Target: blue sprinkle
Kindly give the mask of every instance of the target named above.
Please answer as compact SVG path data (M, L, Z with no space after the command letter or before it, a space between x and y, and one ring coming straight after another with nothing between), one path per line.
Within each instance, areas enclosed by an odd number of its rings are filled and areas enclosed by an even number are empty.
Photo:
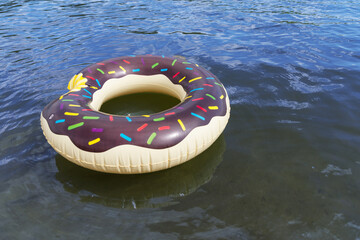
M201 90L205 89L203 88L197 88L190 91L191 92Z
M186 68L186 69L191 70L193 70L193 68L187 67Z
M131 57L136 57L136 55L128 55Z
M130 117L126 117L126 119L130 122L132 122L132 119Z
M162 55L162 58L164 58L164 55Z
M86 89L82 89L84 90L91 95L92 95L92 93Z
M165 69L161 69L161 72L167 71L168 69L166 67Z
M121 132L120 137L121 137L130 142L132 141L132 138L131 138L126 135L122 133Z
M215 79L212 77L208 77L205 79Z
M139 72L141 70L139 69L133 69L133 72Z
M91 98L91 97L86 95L82 95L84 97L92 99Z
M192 115L202 120L205 120L205 118L199 115L192 112L191 111L191 115Z
M59 123L65 122L65 119L60 119L55 121L56 124Z
M98 79L96 79L96 83L97 82L99 87L101 87L101 85Z

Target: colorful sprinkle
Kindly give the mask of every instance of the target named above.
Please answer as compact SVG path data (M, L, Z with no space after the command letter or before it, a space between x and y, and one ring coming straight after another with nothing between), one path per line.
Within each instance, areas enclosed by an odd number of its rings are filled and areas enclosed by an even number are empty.
M198 105L196 107L200 109L205 112L207 112L207 110L202 107Z
M94 111L91 109L82 109L82 111Z
M144 66L145 66L145 63L143 58L141 58L141 61Z
M156 63L152 65L152 69L159 65L159 63Z
M186 68L186 69L191 70L193 70L193 68L187 67Z
M207 94L205 95L213 99L214 100L215 100L217 99L213 96L209 94Z
M97 71L101 72L103 74L105 73L100 69L97 68Z
M86 89L84 88L83 90L90 94L91 96L92 94L92 93Z
M212 77L208 77L205 79L215 79Z
M95 116L84 116L83 119L94 120L96 120L100 118L101 117Z
M172 63L172 66L174 66L174 65L177 60L176 58Z
M103 128L92 128L92 132L103 132Z
M108 74L114 74L116 72L114 71L109 71Z
M203 98L195 98L197 99L192 99L192 101L197 101L205 99Z
M209 106L208 108L211 110L217 110L218 108L218 106Z
M64 99L61 101L65 101L63 102L68 101L75 101L71 99Z
M161 68L161 72L168 71L168 69L166 68L162 69Z
M165 120L165 117L159 117L161 118L156 118L152 120L156 122L158 121L162 121Z
M86 76L86 78L91 78L89 79L94 80L96 79L90 76Z
M174 78L181 72L177 72L173 77Z
M197 88L190 91L191 92L201 90L205 89L203 88Z
M111 115L109 115L109 120L112 121L113 121L113 116Z
M223 99L224 97L224 95L222 95L221 94L220 99Z
M185 75L183 78L179 80L179 84L180 83L187 77Z
M186 96L184 100L190 98L192 98L192 96L187 96L187 98Z
M96 81L99 87L101 87L101 85L98 79L96 79Z
M68 126L68 130L70 130L80 127L84 125L84 122L82 122Z
M100 138L97 138L93 140L88 142L88 145L92 145L97 143L100 142Z
M68 95L75 96L79 96L81 95L71 93Z
M98 65L106 65L103 63L95 63Z
M71 107L82 107L80 105L70 104L68 105Z
M130 62L126 60L124 60L122 61L128 64L130 64Z
M73 116L78 116L79 114L80 113L66 112L65 111L64 115Z
M130 142L133 141L131 140L133 139L128 136L122 133L120 133L120 137L121 137L126 140Z
M132 122L132 119L130 117L126 117L126 119L129 121L127 122Z
M61 111L62 110L64 106L64 103L61 103L60 106Z
M191 111L191 115L192 115L204 121L205 119L205 118L199 115L192 112Z
M221 84L217 82L215 82L215 84L221 87L223 87L222 84Z
M65 122L65 119L60 119L55 121L56 124L60 123Z
M197 80L201 79L203 77L197 77L195 78L194 78L190 80L189 79L189 83L190 83Z
M97 89L99 88L92 86L90 86L90 88L98 90Z
M118 67L122 70L123 70L124 73L126 73L126 70L121 66Z
M144 117L150 117L150 115L141 115Z
M213 87L213 85L209 84L202 84L205 86Z
M192 64L189 62L181 62L184 64Z
M91 97L86 95L81 95L84 97L91 99Z
M178 121L178 122L181 127L184 132L186 129L183 123L179 118Z
M139 69L134 69L131 71L135 72L139 72L141 70Z
M138 128L137 129L138 132L142 131L142 130L148 126L148 124L146 123L144 124Z
M163 114L166 116L173 115L176 113L174 112L169 112L171 113L167 113Z
M157 135L156 132L153 132L150 136L147 141L147 144L150 145L156 136Z
M159 127L158 130L161 131L170 129L170 126L161 126L163 127Z

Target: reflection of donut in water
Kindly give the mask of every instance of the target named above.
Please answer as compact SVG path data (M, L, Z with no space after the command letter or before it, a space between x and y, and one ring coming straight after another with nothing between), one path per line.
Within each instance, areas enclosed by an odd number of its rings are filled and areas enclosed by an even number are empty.
M156 171L172 167L182 163L198 155L210 146L217 138L226 126L230 113L230 108L228 96L224 87L214 75L195 64L187 62L180 58L172 58L145 55L147 56L131 56L112 59L92 65L84 69L71 80L68 87L70 91L45 107L41 115L41 123L45 137L56 151L69 160L81 166L99 171L114 173L142 173ZM153 92L169 94L180 99L181 103L174 107L156 114L136 116L115 116L103 113L98 111L104 102L114 97L138 92Z
M204 152L192 160L173 168L163 171L139 175L126 175L106 174L87 170L70 163L61 156L57 154L55 160L58 171L56 174L56 179L63 184L65 190L78 196L82 202L89 202L115 208L138 208L161 207L169 205L177 201L178 197L186 196L194 192L200 187L211 180L215 170L222 160L225 147L225 141L222 134L215 143Z

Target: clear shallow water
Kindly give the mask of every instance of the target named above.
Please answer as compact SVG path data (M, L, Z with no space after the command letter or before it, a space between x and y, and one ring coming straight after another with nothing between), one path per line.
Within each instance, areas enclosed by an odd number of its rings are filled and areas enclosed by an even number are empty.
M0 239L287 239L360 239L360 147L360 21L360 4L356 1L224 1L70 1L2 1L0 5L0 130ZM204 154L184 165L167 171L141 176L117 176L100 174L85 170L71 164L55 153L42 135L38 116L45 105L66 91L67 81L85 66L105 59L131 54L180 55L208 69L220 78L229 92L232 110L229 124L221 138Z

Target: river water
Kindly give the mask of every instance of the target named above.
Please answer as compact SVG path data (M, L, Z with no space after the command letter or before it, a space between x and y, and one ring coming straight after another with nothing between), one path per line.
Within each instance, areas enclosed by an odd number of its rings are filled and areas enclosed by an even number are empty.
M0 2L0 172L0 239L289 239L360 239L360 3L352 0L275 0L236 1L232 0L172 1L156 1L38 0L5 1ZM39 124L40 111L51 101L66 92L67 83L73 75L86 66L113 57L142 54L181 55L214 73L224 84L229 94L232 111L228 126L215 144L198 157L183 165L164 171L150 174L130 176L102 174L78 167L58 155L45 140Z

